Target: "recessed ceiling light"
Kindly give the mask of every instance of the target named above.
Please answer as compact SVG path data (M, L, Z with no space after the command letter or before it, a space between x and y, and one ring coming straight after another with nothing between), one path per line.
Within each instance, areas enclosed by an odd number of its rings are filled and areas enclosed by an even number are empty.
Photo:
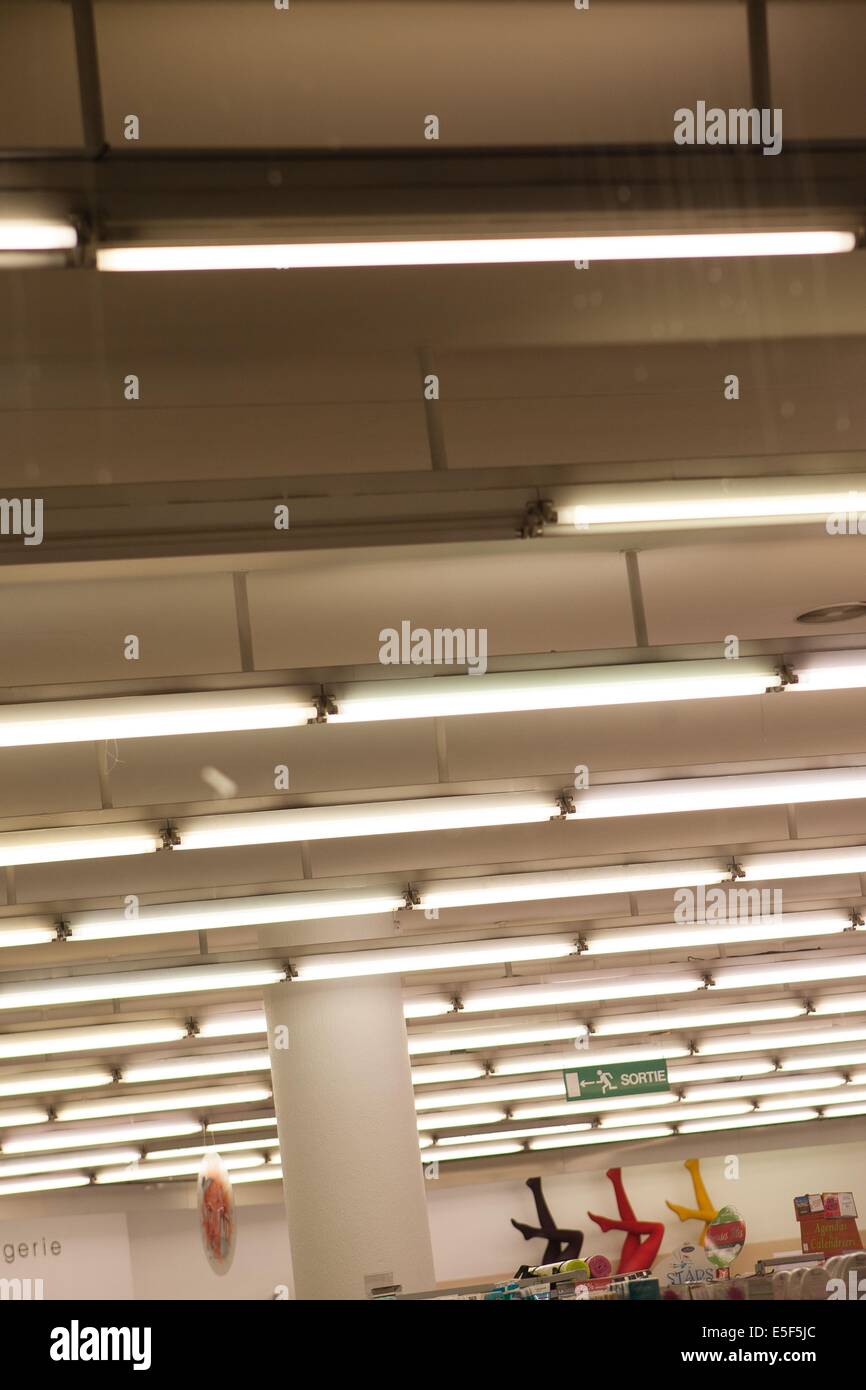
M825 624L846 622L866 616L866 600L847 603L830 605L814 609L798 615L796 622L807 624Z

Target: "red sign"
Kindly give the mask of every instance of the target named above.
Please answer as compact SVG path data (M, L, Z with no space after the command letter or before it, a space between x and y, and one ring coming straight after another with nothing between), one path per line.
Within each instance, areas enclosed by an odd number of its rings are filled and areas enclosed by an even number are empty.
M800 1222L802 1251L806 1254L821 1253L836 1253L844 1251L862 1249L862 1243L855 1218L827 1217L820 1215L801 1216Z

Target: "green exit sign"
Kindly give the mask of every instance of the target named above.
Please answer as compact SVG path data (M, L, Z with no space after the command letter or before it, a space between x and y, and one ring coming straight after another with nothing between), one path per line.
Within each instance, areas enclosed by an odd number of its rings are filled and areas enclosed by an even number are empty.
M666 1059L627 1063L613 1063L565 1070L563 1074L567 1100L591 1100L670 1091Z

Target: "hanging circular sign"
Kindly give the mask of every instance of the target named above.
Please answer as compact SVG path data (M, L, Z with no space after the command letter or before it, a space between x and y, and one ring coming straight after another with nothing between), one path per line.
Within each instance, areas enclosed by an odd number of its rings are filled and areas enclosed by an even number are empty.
M230 1176L218 1152L210 1151L203 1157L197 1180L197 1203L202 1244L209 1264L216 1274L223 1275L228 1272L234 1256L236 1240L235 1206Z
M728 1268L741 1253L746 1237L745 1223L734 1207L726 1206L721 1209L706 1229L704 1248L709 1262L717 1268Z

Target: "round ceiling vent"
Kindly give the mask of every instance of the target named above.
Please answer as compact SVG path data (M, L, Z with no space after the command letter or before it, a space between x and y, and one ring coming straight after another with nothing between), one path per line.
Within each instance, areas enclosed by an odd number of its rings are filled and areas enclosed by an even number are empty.
M833 605L810 610L797 616L796 622L807 624L825 624L846 622L866 616L866 601L860 601Z

